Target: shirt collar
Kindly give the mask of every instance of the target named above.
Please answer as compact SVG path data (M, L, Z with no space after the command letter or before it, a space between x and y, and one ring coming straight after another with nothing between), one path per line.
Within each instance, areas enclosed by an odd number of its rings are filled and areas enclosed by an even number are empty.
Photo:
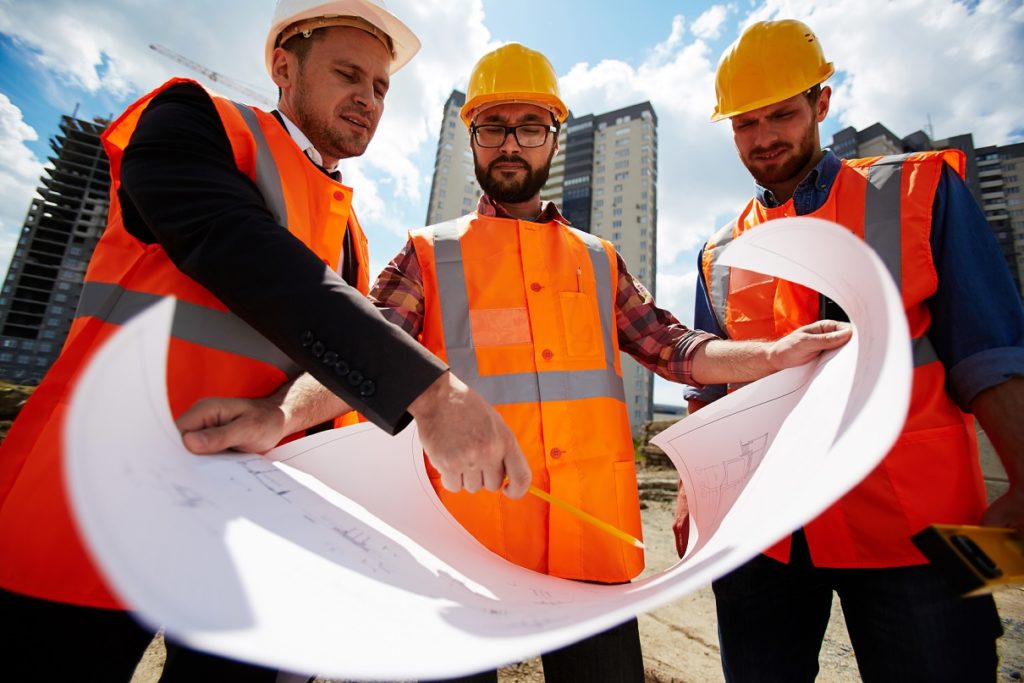
M492 199L488 195L484 194L479 199L476 211L479 216L486 217L491 217L517 220L514 216L510 215L501 204ZM540 214L536 217L532 219L523 219L531 222L542 223L555 221L567 225L571 224L561 215L554 202L549 201L543 204Z
M792 199L794 204L794 210L797 215L802 215L813 212L822 206L827 199L841 166L841 162L838 156L830 149L826 149L822 158L814 168L803 178L794 191ZM770 190L755 183L757 200L766 208L775 208L781 205Z
M336 162L333 166L329 168L324 166L323 158L319 151L315 148L308 138L289 117L279 110L278 111L287 131L295 143L306 155L313 163L322 168L328 173L332 173L339 172L338 166L340 162Z

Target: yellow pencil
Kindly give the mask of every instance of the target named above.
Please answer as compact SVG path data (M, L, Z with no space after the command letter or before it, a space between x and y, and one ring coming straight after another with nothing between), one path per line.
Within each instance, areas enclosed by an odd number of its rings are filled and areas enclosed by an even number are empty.
M535 486L531 485L528 492L541 499L570 513L609 534L629 544L641 549L645 548L644 544L639 540L615 527L540 489Z

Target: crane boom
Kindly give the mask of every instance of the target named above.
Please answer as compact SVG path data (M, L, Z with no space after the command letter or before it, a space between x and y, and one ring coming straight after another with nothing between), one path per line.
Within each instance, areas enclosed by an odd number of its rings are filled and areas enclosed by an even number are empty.
M197 62L158 44L149 44L151 49L204 75L212 81L222 84L246 96L255 102L272 107L276 106L275 102L264 93L250 86L212 70Z

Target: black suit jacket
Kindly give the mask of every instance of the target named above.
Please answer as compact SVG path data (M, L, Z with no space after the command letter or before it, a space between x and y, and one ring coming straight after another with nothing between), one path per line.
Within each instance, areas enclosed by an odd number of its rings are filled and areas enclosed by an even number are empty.
M447 368L398 327L386 321L364 296L328 268L318 257L273 218L255 184L236 167L226 133L209 97L197 86L178 83L157 96L143 114L124 154L119 194L126 230L145 243L159 243L177 267L215 294L234 312L340 397L380 427L394 433L409 423L408 405ZM337 362L328 365L321 361L331 350L346 363L348 372L339 374Z

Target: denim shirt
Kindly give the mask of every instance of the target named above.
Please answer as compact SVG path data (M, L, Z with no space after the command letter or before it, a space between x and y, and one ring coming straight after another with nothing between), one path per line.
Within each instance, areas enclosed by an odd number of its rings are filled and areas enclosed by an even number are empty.
M938 276L937 290L926 302L933 317L928 333L937 354L947 370L947 392L965 412L977 394L1014 376L1024 376L1024 307L1001 250L983 214L960 176L948 165L943 168L934 198L930 239L933 260ZM841 161L830 149L799 184L792 195L796 215L804 215L818 209L826 202L841 166ZM702 269L703 248L699 256L694 327L727 338L711 308ZM684 392L685 399L710 402L725 394L724 384L698 390L688 386ZM756 197L767 209L780 205L770 190L756 185Z

